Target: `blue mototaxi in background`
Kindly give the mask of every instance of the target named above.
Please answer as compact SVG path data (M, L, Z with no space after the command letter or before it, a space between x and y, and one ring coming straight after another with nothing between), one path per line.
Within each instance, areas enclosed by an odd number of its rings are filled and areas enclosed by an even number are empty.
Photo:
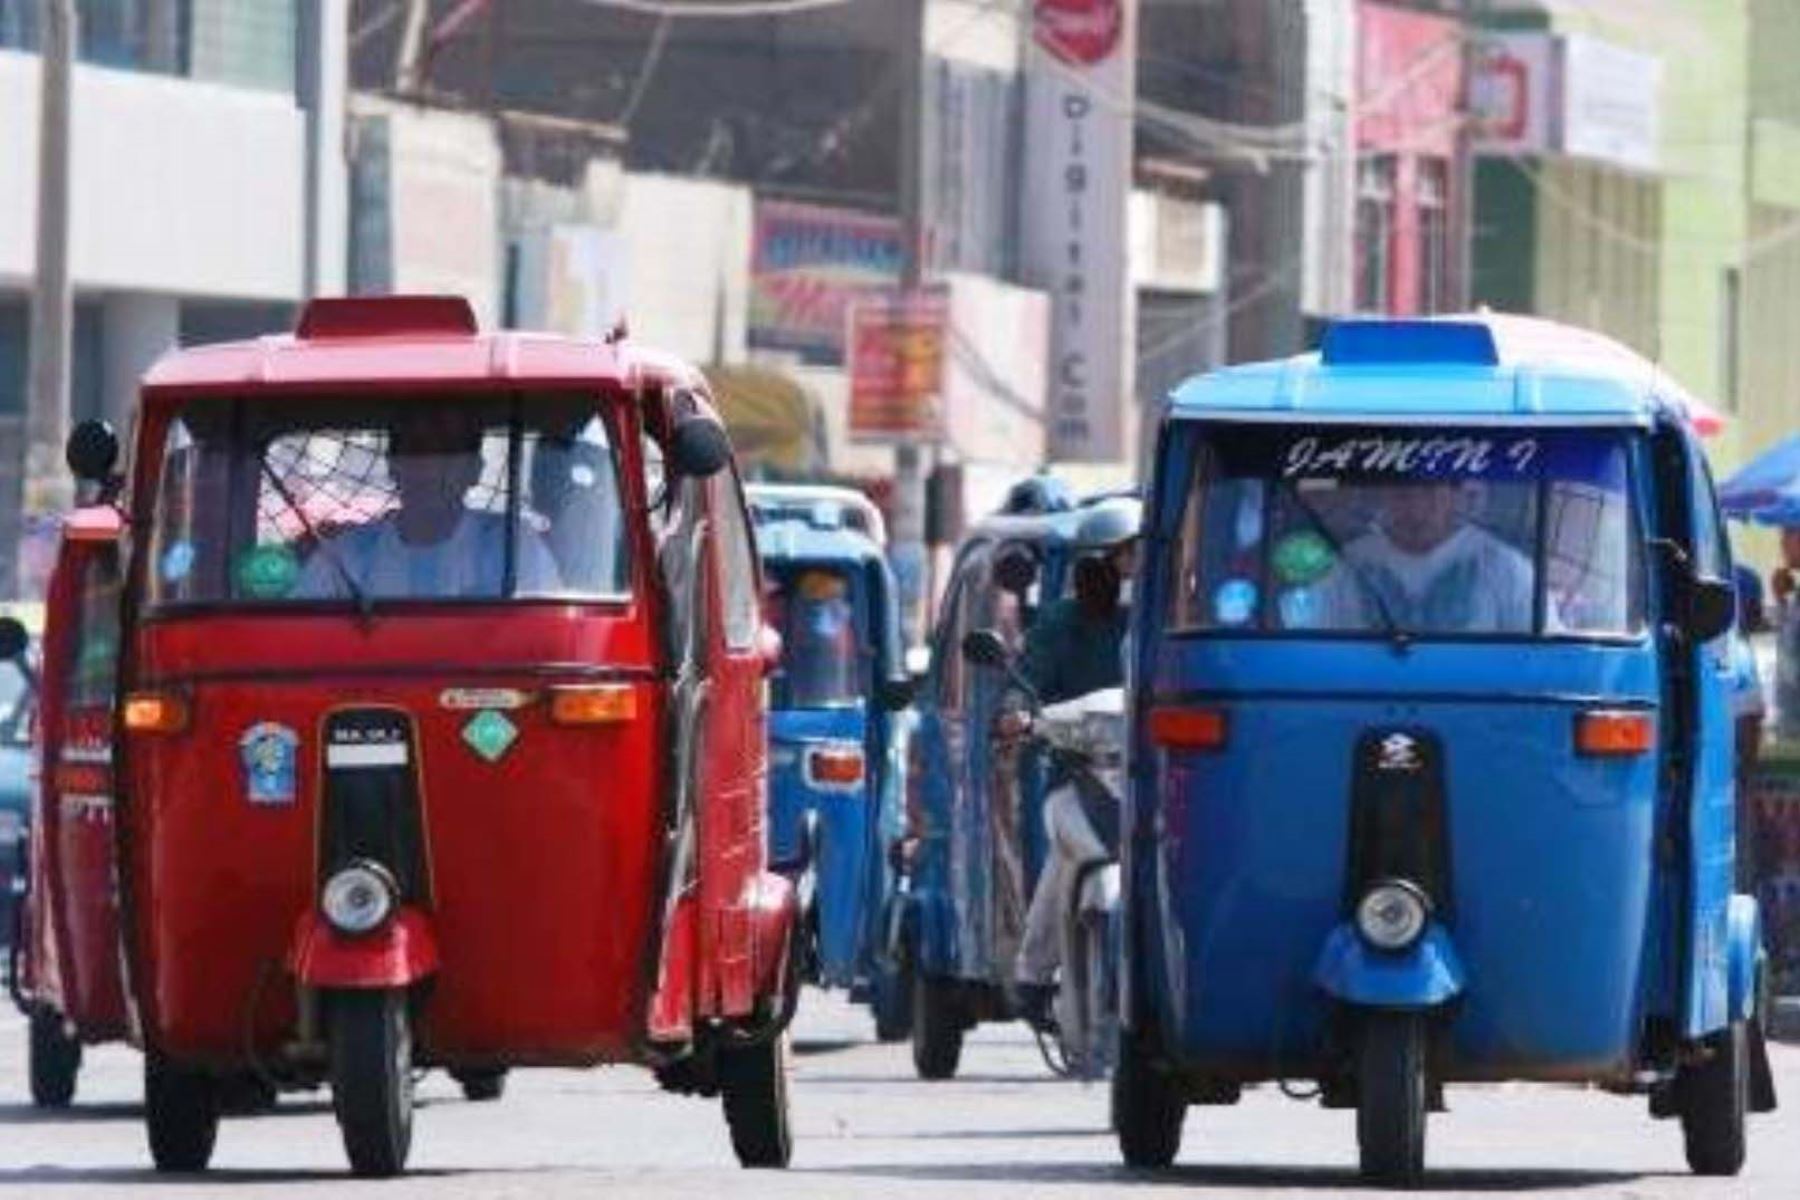
M887 852L902 830L905 719L912 686L906 675L894 580L884 557L884 531L878 511L861 493L839 488L754 484L748 489L767 586L765 617L782 638L782 661L770 679L770 854L777 867L800 876L807 953L802 966L809 983L850 990L853 998L870 1003L884 1041L907 1036L907 996L886 956L885 928L896 877Z
M1177 391L1157 446L1131 641L1136 688L1125 850L1124 1025L1114 1089L1114 1121L1126 1161L1152 1167L1174 1159L1187 1106L1235 1103L1244 1084L1310 1081L1326 1106L1355 1108L1363 1171L1381 1182L1413 1184L1423 1172L1425 1122L1449 1082L1507 1080L1584 1083L1647 1096L1652 1116L1679 1118L1696 1173L1734 1175L1744 1160L1744 1113L1775 1106L1762 1037L1760 929L1755 901L1733 892L1732 568L1705 461L1681 411L1630 374L1514 347L1500 321L1348 322L1331 328L1318 355L1221 371Z
M900 956L912 975L912 1047L916 1071L925 1079L950 1078L959 1066L964 1033L979 1023L1014 1019L1013 979L1027 911L1046 853L1042 812L1048 781L1045 763L995 738L993 729L1010 685L1005 674L969 663L961 649L970 632L992 631L1016 659L1036 619L1071 590L1079 531L1095 505L1137 501L1124 492L1078 498L1059 480L1040 475L1017 485L1001 512L978 521L962 539L931 637L931 669L916 698L917 722L910 753L904 920L897 932Z

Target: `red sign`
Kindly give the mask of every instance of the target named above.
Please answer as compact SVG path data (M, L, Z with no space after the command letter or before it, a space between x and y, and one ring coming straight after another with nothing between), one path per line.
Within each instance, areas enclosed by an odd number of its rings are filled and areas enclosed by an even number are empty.
M940 408L949 317L948 296L940 290L903 297L896 293L852 302L849 312L850 437L855 440L887 441L938 436L943 428Z
M1034 12L1036 41L1060 60L1075 66L1093 66L1110 57L1118 47L1124 30L1124 0L1036 0Z

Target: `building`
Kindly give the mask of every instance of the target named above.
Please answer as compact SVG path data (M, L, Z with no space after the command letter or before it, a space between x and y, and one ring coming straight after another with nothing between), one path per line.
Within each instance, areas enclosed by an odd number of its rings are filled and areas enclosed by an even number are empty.
M74 296L72 416L103 416L122 426L128 418L137 378L155 357L177 343L214 340L283 328L308 289L338 291L343 284L345 184L341 157L321 150L342 145L341 110L346 9L342 0L188 0L124 5L84 0L78 6L81 34L72 95L70 248ZM18 541L31 282L35 271L39 88L35 0L0 0L0 241L0 547ZM35 574L43 568L41 529L25 548ZM0 573L0 597L14 591L10 552Z

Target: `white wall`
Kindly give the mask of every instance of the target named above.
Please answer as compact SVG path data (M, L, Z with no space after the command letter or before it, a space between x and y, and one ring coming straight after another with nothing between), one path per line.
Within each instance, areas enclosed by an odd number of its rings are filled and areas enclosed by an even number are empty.
M72 124L72 268L75 285L82 290L119 289L247 299L290 300L301 294L303 248L303 121L290 96L85 65L76 68ZM0 50L0 282L22 287L34 272L39 76L37 56Z
M617 229L630 256L626 311L632 338L698 363L745 361L753 198L748 188L703 180L632 172L626 179Z

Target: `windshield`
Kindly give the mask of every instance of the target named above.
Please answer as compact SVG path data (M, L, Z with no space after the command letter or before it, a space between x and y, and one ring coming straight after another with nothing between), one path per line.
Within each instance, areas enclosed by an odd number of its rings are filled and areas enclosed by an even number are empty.
M1247 426L1213 428L1202 441L1181 528L1171 617L1175 629L1406 636L1633 636L1644 627L1642 568L1630 501L1628 455L1622 436L1592 431L1513 432Z
M171 425L167 435L151 545L151 604L493 599L507 597L619 598L629 589L622 510L613 440L595 400L557 396L433 401L423 396L384 401L304 400L277 404L224 401L192 403Z
M765 620L782 635L782 662L771 681L771 704L784 709L852 707L861 703L866 691L872 654L866 649L864 603L852 570L812 565L800 566L769 564L766 569Z
M0 745L26 745L29 739L31 710L30 695L24 675L14 662L0 662Z

